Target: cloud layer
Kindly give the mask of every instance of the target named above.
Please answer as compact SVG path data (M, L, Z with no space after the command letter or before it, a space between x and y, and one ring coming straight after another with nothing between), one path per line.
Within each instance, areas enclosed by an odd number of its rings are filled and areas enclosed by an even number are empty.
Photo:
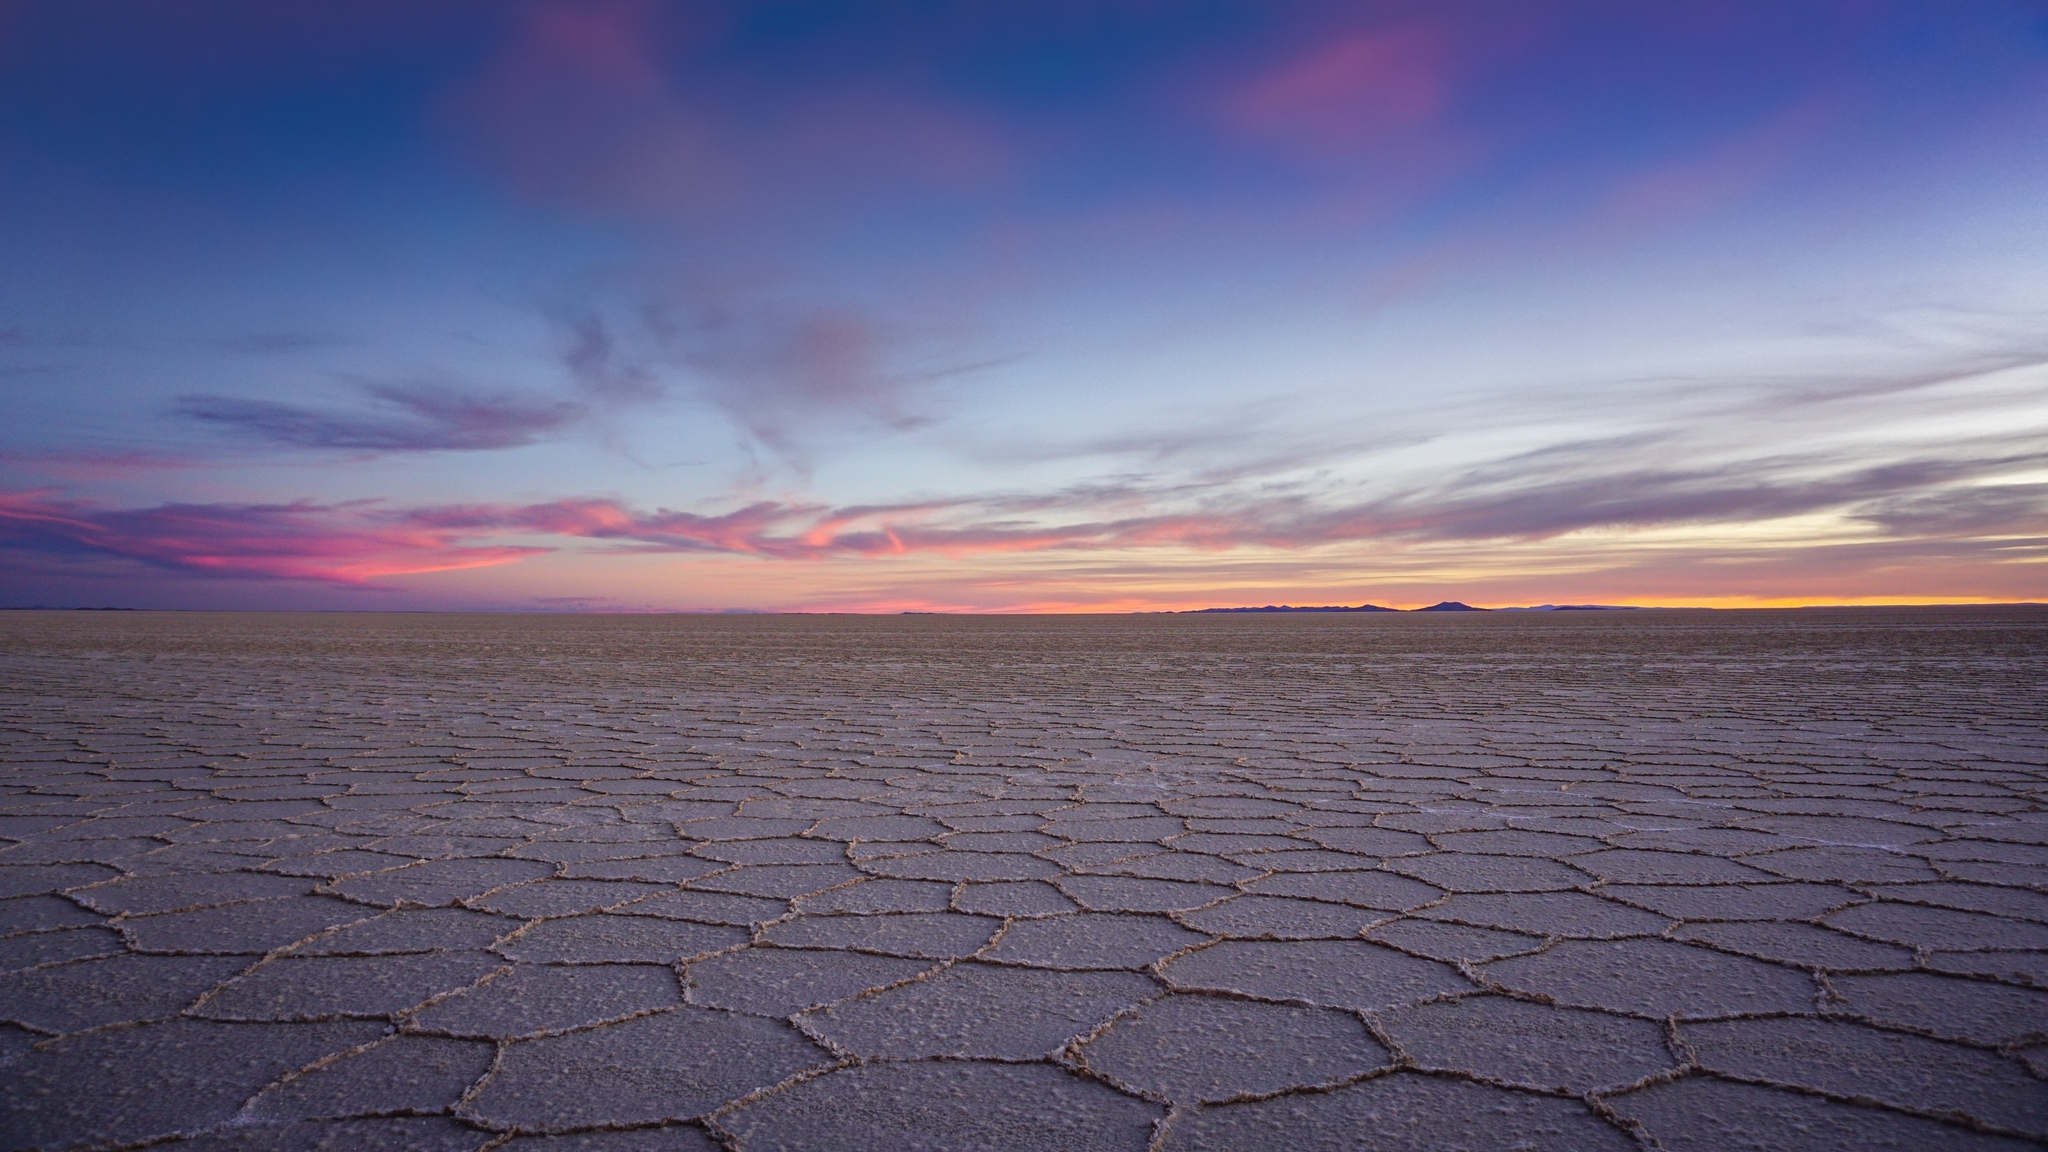
M116 510L31 492L0 496L0 548L25 556L81 562L119 560L218 576L307 580L357 586L380 578L510 563L585 540L632 553L724 554L785 563L925 555L959 558L1035 552L1094 554L1143 563L1149 554L1185 556L1245 549L1294 554L1360 543L1397 548L1443 544L1508 547L1589 532L1639 534L1676 529L1734 529L1719 546L1709 532L1678 549L1696 563L1755 550L1742 529L1814 516L1829 517L1832 529L1803 528L1807 544L1978 555L1987 563L2036 563L2048 555L2048 479L2048 450L1968 459L1921 459L1812 476L1812 461L1752 462L1720 469L1655 469L1584 478L1560 467L1548 478L1528 463L1494 475L1467 475L1463 489L1406 492L1348 504L1304 493L1247 497L1224 490L1196 493L1096 486L1067 493L981 497L845 508L763 500L718 514L637 509L609 499L565 499L539 503L396 506L381 502L270 505L174 504Z

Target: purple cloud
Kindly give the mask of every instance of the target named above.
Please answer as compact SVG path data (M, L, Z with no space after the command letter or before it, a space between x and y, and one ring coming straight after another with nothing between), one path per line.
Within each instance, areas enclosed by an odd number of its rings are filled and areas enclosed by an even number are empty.
M355 586L377 578L502 564L548 551L529 546L459 544L460 533L434 530L366 504L167 504L142 509L107 509L32 492L0 494L0 549L87 567L118 560L211 577L286 579Z
M580 420L586 412L579 404L478 396L439 387L376 385L364 389L379 408L368 412L342 412L274 401L204 395L184 396L174 409L179 415L274 443L303 448L384 451L486 450L531 444Z

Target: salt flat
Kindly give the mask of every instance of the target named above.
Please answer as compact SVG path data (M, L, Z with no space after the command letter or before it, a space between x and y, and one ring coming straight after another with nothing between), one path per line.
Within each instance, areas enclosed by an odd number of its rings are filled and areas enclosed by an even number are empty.
M180 1149L1442 1149L2021 1148L2048 1138L2048 610L1992 608L1283 617L531 617L0 613L0 1103L6 1148L163 1145Z

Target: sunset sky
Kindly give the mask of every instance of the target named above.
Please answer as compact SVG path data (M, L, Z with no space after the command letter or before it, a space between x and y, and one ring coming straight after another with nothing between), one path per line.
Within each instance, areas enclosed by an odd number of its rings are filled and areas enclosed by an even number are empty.
M1869 0L839 3L441 0L0 0L0 606L577 610L1124 610L1244 604L1816 603L2048 599L2048 4L2040 0Z

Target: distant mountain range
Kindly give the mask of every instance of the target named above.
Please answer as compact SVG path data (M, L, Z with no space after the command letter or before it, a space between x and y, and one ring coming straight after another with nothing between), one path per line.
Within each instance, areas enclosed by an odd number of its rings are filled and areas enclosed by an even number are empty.
M1479 608L1455 601L1445 601L1419 609L1403 610L1368 604L1357 606L1305 606L1271 605L1256 607L1233 607L1190 610L1189 614L1232 613L1344 613L1416 611L1420 612L1549 611L1590 611L1633 610L1632 606L1588 605L1543 605L1494 609Z
M1295 606L1281 605L1277 606L1213 608L1190 610L1192 614L1213 613L1345 613L1368 612L1393 612L1401 610L1368 604L1355 607L1343 606Z

